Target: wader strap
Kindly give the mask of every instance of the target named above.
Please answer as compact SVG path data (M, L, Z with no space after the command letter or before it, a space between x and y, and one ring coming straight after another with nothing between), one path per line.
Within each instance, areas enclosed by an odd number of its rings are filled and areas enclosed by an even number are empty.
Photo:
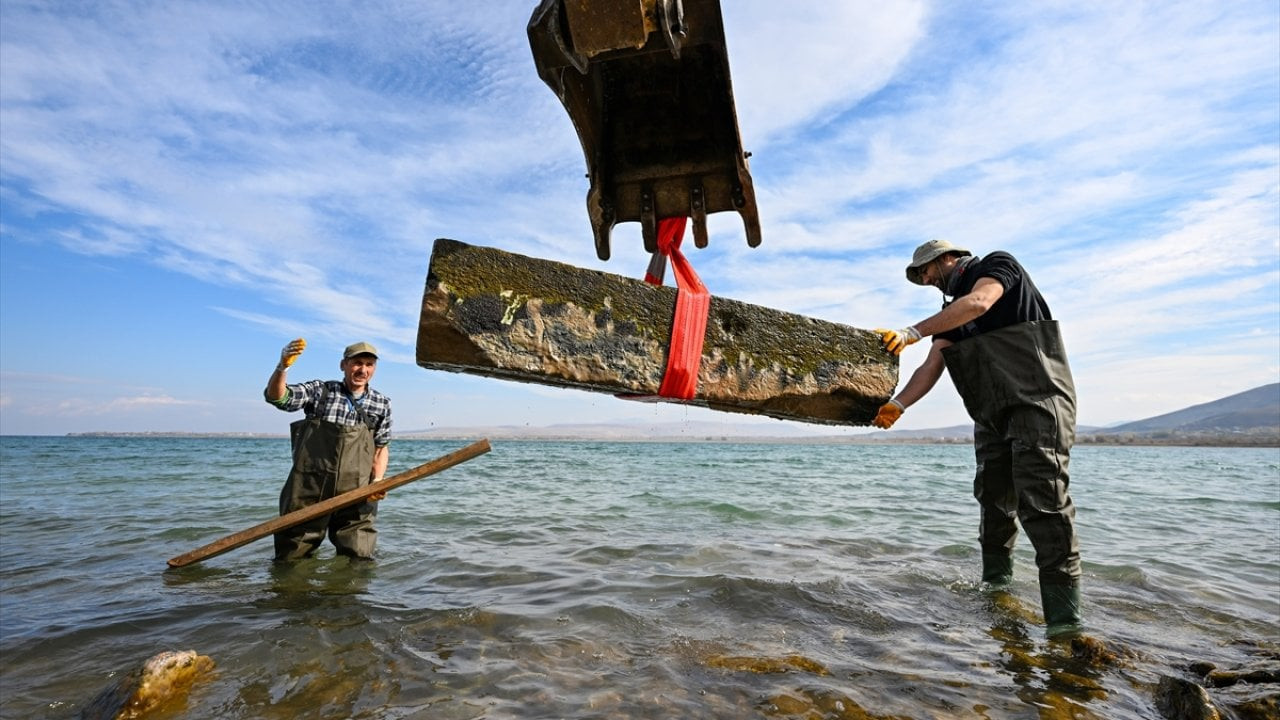
M371 419L363 410L359 403L357 403L344 384L342 386L342 393L344 397L351 405L357 415L358 419L368 428L372 431L376 429L376 421ZM317 408L321 410L327 406L327 400L330 390L328 381L322 384L321 394L318 401Z
M375 421L371 420L364 412L359 403L358 404L344 384L343 387L343 394L355 411L358 417L363 424L372 431L375 427ZM366 388L366 394L369 392Z

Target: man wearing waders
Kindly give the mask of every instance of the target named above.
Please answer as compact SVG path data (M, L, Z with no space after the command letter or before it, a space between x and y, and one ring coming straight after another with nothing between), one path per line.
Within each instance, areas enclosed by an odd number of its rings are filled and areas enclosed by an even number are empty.
M1018 530L1015 516L1034 546L1047 635L1051 637L1077 633L1081 630L1079 549L1074 527L1075 510L1068 489L1068 461L1075 434L1075 389L1057 324L1029 275L1010 254L996 251L980 258L943 240L932 240L917 248L905 274L910 282L939 288L944 297L941 311L903 330L879 330L887 349L895 354L924 337L934 337L926 358L898 395L882 406L872 424L886 429L935 386L945 366L973 421L976 462L974 493L981 509L979 533L985 582L998 587L1012 580L1012 554Z
M339 366L343 373L343 381L314 380L296 384L286 384L286 372L306 346L300 338L287 344L263 394L268 402L285 411L303 410L306 416L290 425L293 464L280 498L281 516L382 479L388 466L391 419L390 399L368 386L376 370L377 350L365 341L347 346ZM360 503L280 532L274 535L276 561L289 561L311 556L327 534L339 554L356 559L372 559L376 541L374 520L380 493Z

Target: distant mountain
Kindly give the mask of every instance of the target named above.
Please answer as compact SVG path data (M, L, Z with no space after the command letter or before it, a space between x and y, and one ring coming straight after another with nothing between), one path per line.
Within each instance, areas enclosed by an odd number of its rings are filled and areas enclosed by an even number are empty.
M1280 432L1280 383L1274 383L1202 404L1165 414L1098 431L1100 434L1174 432L1195 433L1218 432L1244 432L1257 430L1276 429Z
M971 442L973 437L973 423L936 428L909 430L892 430L875 433L867 438L869 440L877 438L898 442L923 441L962 441L966 443Z
M1108 428L1077 426L1077 442L1084 444L1097 443L1182 444L1280 446L1280 383L1275 383L1169 413ZM878 435L884 440L891 442L956 442L958 438L972 439L972 426L962 425L943 428L893 431ZM855 441L871 441L877 436L862 436Z
M444 427L395 433L397 438L416 439L485 437L493 439L535 439L540 440L581 439L625 441L655 440L756 439L792 439L815 438L830 434L830 428L783 422L757 423L744 423L693 421L691 422L564 424L541 426L513 425L453 427Z
M445 427L394 432L397 439L437 439L558 440L732 442L736 441L792 443L907 444L934 443L969 444L973 437L973 424L924 429L879 431L871 428L840 428L792 422L767 421L713 422L704 421L651 423L635 422L562 424L545 426L513 425ZM1234 445L1280 447L1280 383L1274 383L1185 409L1108 428L1077 426L1077 442L1083 444ZM102 436L288 437L281 434L161 432L88 432L69 435Z
M462 439L482 437L501 440L700 441L828 442L860 444L904 443L971 443L974 431L971 424L916 430L866 431L856 434L826 426L789 422L695 422L564 424L541 426L517 425L444 427L395 433L398 439ZM1077 441L1081 443L1119 443L1259 445L1280 446L1280 382L1170 413L1109 428L1078 426Z
M851 438L851 442L864 443L888 442L899 443L926 442L951 443L971 443L973 438L973 426L971 423L944 427L908 430L892 430L864 435ZM1096 432L1099 428L1091 426L1077 426L1077 435Z

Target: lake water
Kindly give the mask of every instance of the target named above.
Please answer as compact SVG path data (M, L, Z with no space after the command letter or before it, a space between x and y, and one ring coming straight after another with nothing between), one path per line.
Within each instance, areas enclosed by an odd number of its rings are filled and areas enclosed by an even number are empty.
M380 506L378 561L351 565L325 545L318 558L283 569L272 566L270 538L184 568L168 569L165 560L273 517L289 461L285 439L1 437L0 447L0 717L72 718L99 690L158 651L195 649L217 665L170 717L248 718L1153 718L1152 690L1161 674L1184 676L1191 661L1227 667L1256 660L1258 648L1280 649L1280 449L1077 447L1070 468L1084 563L1085 612L1089 633L1127 652L1121 664L1090 666L1043 637L1032 550L1021 537L1010 594L980 588L971 448L963 446L684 443L494 442L492 452L394 491ZM396 440L389 475L460 448L467 442Z

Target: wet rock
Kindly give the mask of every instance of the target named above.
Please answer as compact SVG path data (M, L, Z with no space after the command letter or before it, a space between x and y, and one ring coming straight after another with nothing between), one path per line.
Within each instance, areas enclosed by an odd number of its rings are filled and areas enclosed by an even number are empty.
M1203 679L1203 684L1214 690L1213 699L1233 716L1245 720L1274 720L1280 717L1280 660L1273 651L1259 650L1255 653L1265 658L1256 662L1227 669L1220 669L1211 663L1203 662L1192 663L1189 668Z
M1197 677L1205 677L1217 667L1210 662L1197 661L1189 664L1187 668L1191 673Z
M1231 697L1224 699L1223 703L1239 720L1275 720L1280 717L1280 692L1270 691L1260 691L1247 694L1242 697Z
M1280 683L1280 662L1271 661L1252 666L1228 670L1212 669L1204 675L1206 684L1210 687L1217 688L1229 687L1241 683L1255 684L1270 683Z
M1204 688L1198 684L1188 680L1167 676L1161 676L1155 692L1155 705L1166 720L1221 720L1222 716Z
M1126 666L1130 664L1129 659L1133 657L1133 653L1128 649L1107 643L1095 637L1081 634L1071 638L1071 651L1072 657L1089 665L1096 668Z
M212 671L214 664L211 658L189 651L164 651L148 659L142 667L127 674L114 684L101 692L81 711L80 720L140 720L162 709L172 708L184 702L192 686Z

